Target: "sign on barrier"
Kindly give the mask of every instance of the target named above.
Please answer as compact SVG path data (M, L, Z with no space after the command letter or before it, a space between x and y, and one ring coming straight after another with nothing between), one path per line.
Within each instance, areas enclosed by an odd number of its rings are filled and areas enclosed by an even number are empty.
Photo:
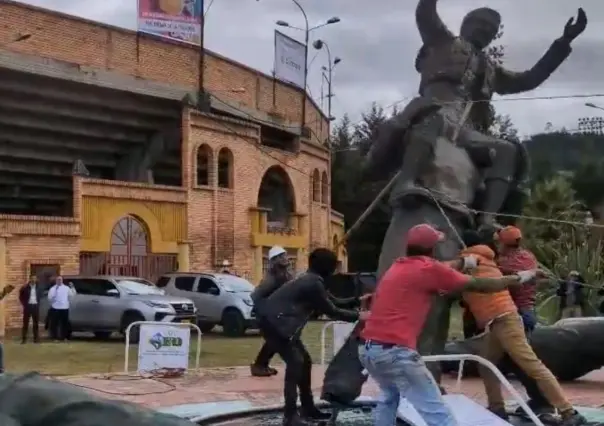
M190 348L191 329L195 329L198 333L197 342L195 368L199 368L199 364L201 349L201 331L197 325L188 323L172 323L148 321L138 321L129 325L125 331L126 339L124 372L128 373L129 363L130 335L131 327L140 326L139 339L137 371L141 373L167 368L174 369L188 369Z
M326 322L322 329L321 336L321 365L325 366L327 353L327 331L332 327L332 352L329 356L333 357L337 353L344 344L356 325L356 323L343 322L339 321Z

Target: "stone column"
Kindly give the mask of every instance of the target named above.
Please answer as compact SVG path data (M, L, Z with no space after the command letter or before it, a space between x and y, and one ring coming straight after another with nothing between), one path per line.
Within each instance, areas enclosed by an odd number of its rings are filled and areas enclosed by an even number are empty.
M263 272L262 268L263 264L263 247L258 246L253 248L253 269L252 274L253 282L255 285L259 284L262 279Z
M177 258L178 262L178 272L190 272L190 268L189 243L187 242L182 242L178 244L178 254Z

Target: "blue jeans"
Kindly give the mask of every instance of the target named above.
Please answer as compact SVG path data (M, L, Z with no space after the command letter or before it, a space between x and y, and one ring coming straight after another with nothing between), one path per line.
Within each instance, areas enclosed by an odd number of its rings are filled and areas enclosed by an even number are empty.
M535 328L537 324L537 318L536 313L534 309L527 308L519 309L519 313L522 319L525 330L528 336L532 333Z
M381 389L382 394L377 403L375 415L375 426L393 426L396 422L398 408L401 397L405 397L412 405L428 426L457 426L457 422L446 404L432 375L416 351L399 346L385 347L376 343L367 342L359 347L359 356L362 364Z

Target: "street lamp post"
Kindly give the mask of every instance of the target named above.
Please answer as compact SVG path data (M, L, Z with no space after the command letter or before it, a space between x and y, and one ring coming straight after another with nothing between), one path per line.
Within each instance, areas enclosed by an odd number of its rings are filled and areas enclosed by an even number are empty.
M328 45L324 40L318 39L313 43L313 47L318 50L321 50L324 46L328 56L328 67L322 66L322 78L326 79L328 87L328 91L327 95L328 101L328 120L331 122L334 118L332 115L332 98L334 95L332 89L333 70L341 61L340 57L335 57L332 61L332 56ZM324 73L327 72L327 75Z
M288 22L281 20L276 21L276 25L299 30L304 31L305 36L304 41L305 50L304 55L304 79L302 113L301 126L302 130L304 129L306 122L307 80L308 74L308 46L310 35L312 31L322 27L340 22L340 18L335 16L329 19L325 22L310 28L308 17L304 9L301 5L298 0L292 0L293 2L299 9L303 15L305 24L304 28L302 28L290 25Z

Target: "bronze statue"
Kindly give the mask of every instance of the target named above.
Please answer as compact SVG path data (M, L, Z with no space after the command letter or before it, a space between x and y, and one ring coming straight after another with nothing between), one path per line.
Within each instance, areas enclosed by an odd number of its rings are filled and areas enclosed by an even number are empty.
M399 169L390 196L392 215L379 260L378 277L385 272L396 258L404 254L404 236L409 228L419 223L428 222L439 227L449 238L439 249L438 256L443 259L453 258L459 251L461 242L457 235L469 227L491 226L495 224L495 213L521 208L529 166L527 154L521 144L496 138L484 132L480 111L486 107L493 94L513 94L533 90L543 83L570 55L572 41L584 31L587 21L585 12L579 8L577 18L567 22L561 37L557 39L531 69L521 72L511 72L488 58L485 50L497 35L501 22L500 13L487 7L470 11L463 20L459 36L454 36L440 19L436 8L437 0L419 0L416 10L416 23L424 43L416 60L416 69L421 75L419 94L405 109L382 126L367 158L366 171L374 176L387 176ZM442 298L433 307L418 347L422 354L442 353L448 330L450 301ZM471 208L490 213L473 216ZM432 369L438 381L438 369Z

